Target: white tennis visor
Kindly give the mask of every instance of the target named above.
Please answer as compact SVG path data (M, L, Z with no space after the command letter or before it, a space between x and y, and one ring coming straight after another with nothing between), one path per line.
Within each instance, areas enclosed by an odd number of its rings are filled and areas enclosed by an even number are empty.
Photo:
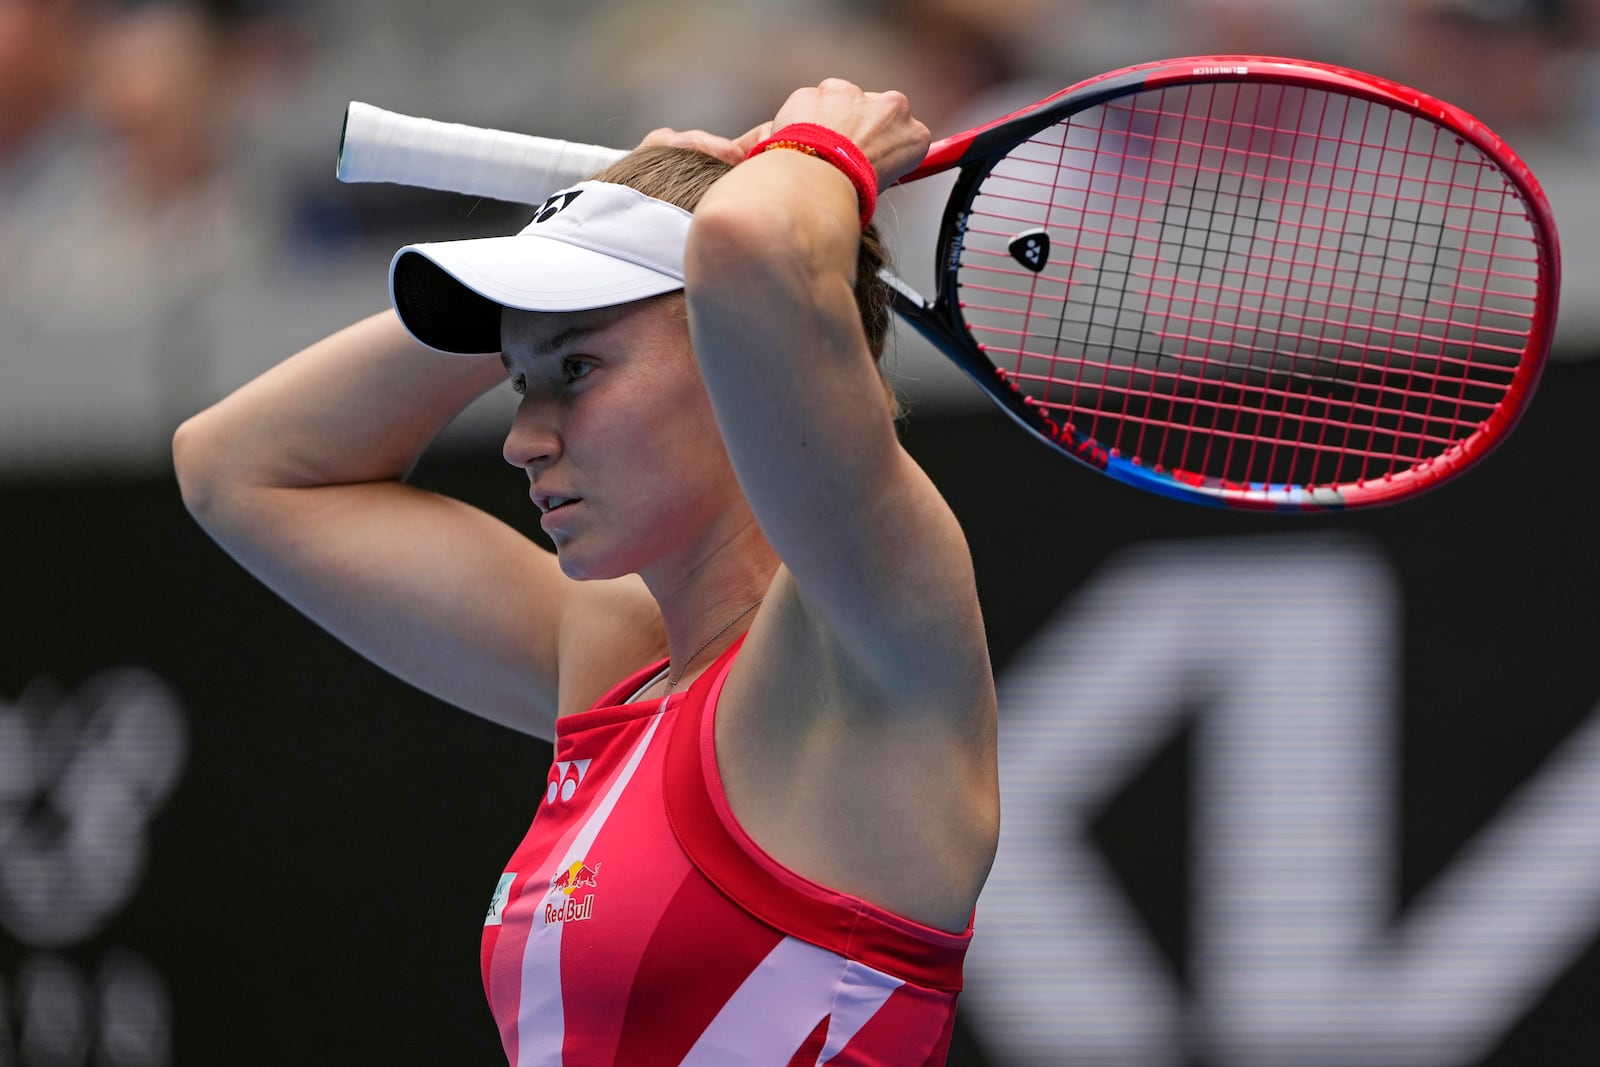
M492 354L501 351L500 322L502 308L555 312L585 310L635 301L683 288L684 254L691 213L619 184L586 181L555 194L540 206L529 225L513 236L408 245L397 252L390 265L390 296L407 332L427 347L449 354Z

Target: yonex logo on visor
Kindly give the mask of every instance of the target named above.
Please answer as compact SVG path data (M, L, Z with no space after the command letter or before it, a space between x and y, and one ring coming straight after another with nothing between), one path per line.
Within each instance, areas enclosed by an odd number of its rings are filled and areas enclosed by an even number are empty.
M532 223L543 223L568 206L584 191L580 189L573 189L551 195L535 212Z
M484 354L500 351L499 326L502 309L556 312L578 311L632 302L683 288L683 254L691 218L690 212L621 184L589 181L554 194L539 205L530 224L515 236L411 245L399 250L391 264L390 285L394 307L409 332L426 346L449 353Z

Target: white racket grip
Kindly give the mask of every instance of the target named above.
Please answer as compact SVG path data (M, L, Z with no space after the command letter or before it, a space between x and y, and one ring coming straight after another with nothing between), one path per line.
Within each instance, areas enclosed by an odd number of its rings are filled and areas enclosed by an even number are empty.
M335 176L342 182L389 182L511 202L537 205L553 192L583 179L626 154L622 150L421 118L392 112L354 100L347 106Z

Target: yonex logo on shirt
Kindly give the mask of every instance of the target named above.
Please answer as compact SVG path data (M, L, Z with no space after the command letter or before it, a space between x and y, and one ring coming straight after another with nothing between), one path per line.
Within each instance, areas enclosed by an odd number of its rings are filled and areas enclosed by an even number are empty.
M570 801L577 790L592 761L588 759L571 761L561 761L553 764L549 774L545 801L546 805L553 805L559 800L563 802Z

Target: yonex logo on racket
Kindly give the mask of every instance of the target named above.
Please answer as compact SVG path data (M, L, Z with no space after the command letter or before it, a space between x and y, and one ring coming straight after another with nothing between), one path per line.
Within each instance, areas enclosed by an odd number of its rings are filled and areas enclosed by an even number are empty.
M532 222L537 223L544 223L570 205L584 191L580 189L574 189L552 195L543 202L536 211Z
M1023 266L1036 273L1041 272L1048 263L1050 243L1048 233L1043 228L1035 228L1018 234L1012 238L1007 247L1011 255Z
M960 267L962 250L971 213L963 210L951 236L947 261L946 269L952 271L956 270Z

